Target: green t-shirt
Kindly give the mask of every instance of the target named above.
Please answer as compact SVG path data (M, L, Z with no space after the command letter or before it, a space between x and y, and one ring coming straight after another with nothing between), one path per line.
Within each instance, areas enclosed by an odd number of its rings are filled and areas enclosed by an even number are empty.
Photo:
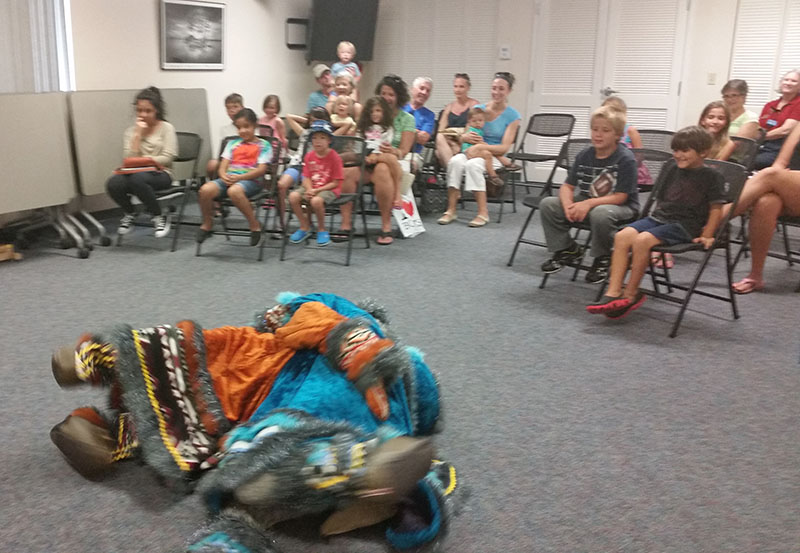
M415 134L416 130L416 125L414 117L410 114L402 110L399 110L393 122L394 136L393 134L392 147L399 148L403 132L409 131Z

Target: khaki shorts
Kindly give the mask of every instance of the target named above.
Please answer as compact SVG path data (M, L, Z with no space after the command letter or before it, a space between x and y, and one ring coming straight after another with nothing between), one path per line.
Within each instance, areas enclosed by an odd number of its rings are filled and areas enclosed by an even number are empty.
M335 200L337 196L333 191L329 190L325 190L317 193L318 198L319 197L321 198L326 206ZM306 189L302 186L298 186L291 191L297 191L303 198L303 204L308 204L304 197Z

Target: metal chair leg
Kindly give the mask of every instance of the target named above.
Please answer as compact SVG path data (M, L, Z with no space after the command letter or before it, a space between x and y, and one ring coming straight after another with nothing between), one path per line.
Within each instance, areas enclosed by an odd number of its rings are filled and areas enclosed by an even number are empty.
M516 241L509 259L506 266L512 266L517 252L525 232L537 208L531 208L530 212L524 223Z

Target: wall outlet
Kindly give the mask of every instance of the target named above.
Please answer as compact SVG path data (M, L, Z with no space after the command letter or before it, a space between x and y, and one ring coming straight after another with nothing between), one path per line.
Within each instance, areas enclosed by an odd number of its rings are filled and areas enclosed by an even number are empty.
M710 85L715 85L716 83L717 74L715 73L708 73L707 76L707 84Z
M501 45L499 48L499 60L512 60L511 49L511 45Z

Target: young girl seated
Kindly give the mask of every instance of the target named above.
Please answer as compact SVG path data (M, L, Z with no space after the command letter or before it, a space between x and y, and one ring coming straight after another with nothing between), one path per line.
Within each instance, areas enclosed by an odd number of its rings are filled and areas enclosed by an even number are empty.
M357 126L357 135L364 138L367 155L366 162L369 166L378 163L385 163L389 168L394 185L393 192L393 209L402 209L401 190L401 181L403 172L397 156L379 151L381 144L391 145L393 137L393 123L390 110L384 99L376 95L366 102Z
M288 146L284 121L278 115L281 109L280 99L277 95L271 94L266 97L262 107L265 115L258 119L258 126L267 126L272 128L272 136L278 138L281 142L284 152Z
M675 160L661 170L666 171L663 182L657 191L656 206L651 214L628 225L616 233L610 269L609 286L605 296L601 300L586 307L589 313L602 314L615 319L622 317L641 306L646 297L638 287L650 263L651 248L660 244L671 245L690 242L701 243L706 250L713 245L715 232L721 218L722 206L725 201L723 177L716 171L704 166L703 162L712 145L712 137L698 125L680 130L673 136L671 144ZM630 263L631 272L628 283L623 283Z
M723 101L713 101L706 105L699 119L698 125L708 132L712 138L712 145L707 157L710 159L727 160L735 149L736 145L728 136L728 128L731 120L729 110Z
M335 130L333 134L340 135L351 135L355 134L356 124L352 116L353 99L348 96L337 96L333 102L333 112L331 115L331 123Z

